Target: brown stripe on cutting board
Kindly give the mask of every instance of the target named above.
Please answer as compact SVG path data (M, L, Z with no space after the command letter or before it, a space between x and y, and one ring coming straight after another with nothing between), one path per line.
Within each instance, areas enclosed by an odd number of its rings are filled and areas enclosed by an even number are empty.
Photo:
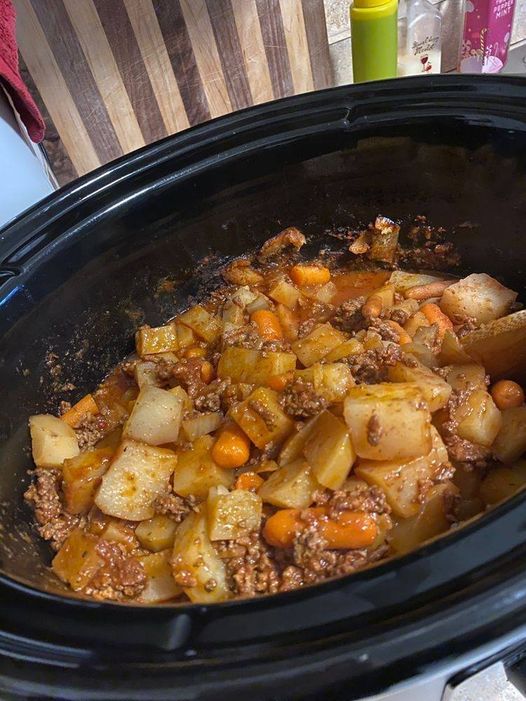
M304 18L300 0L280 0L281 13L295 94L305 93L314 89Z
M122 0L93 0L94 4L111 47L145 141L149 143L167 136L165 125L142 56L133 28Z
M74 98L77 109L99 159L103 163L120 156L123 152L101 96L63 3L59 0L31 0L31 4L55 58L70 93Z
M256 2L267 59L276 97L282 97L294 94L294 90L289 59L279 0L256 0Z
M243 55L236 26L231 0L206 0L207 7L228 92L233 109L241 109L253 105L253 100L243 58Z
M184 19L179 0L153 0L153 4L170 58L190 126L210 119L210 112L188 32Z
M302 0L302 5L311 67L314 86L315 90L329 87L334 84L331 66L331 60L330 56L325 13L322 3L318 0Z

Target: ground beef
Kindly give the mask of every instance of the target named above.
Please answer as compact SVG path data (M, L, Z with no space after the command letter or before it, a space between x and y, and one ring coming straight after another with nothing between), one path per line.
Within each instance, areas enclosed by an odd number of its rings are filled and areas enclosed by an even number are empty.
M377 332L382 340L397 343L399 343L400 339L400 335L385 319L378 318L371 319L368 331L373 330Z
M37 468L34 474L34 480L24 495L25 501L33 507L38 527L38 531L42 538L50 542L51 546L54 550L59 550L62 545L73 529L79 525L80 521L79 517L66 513L63 507L61 496L61 486L62 478L60 470Z
M381 424L377 415L378 414L372 414L367 424L367 439L368 443L372 446L376 446L379 444L381 437L383 433Z
M456 317L453 319L454 325L454 329L458 337L461 338L466 335L477 329L479 325L476 320L472 317L466 316L461 317Z
M339 490L334 491L326 490L319 492L315 495L315 503L327 507L329 517L336 518L343 511L357 511L380 515L390 513L391 509L386 499L385 493L378 487L371 487L358 481L351 489Z
M387 368L403 360L404 355L399 346L392 343L387 343L381 347L371 350L367 350L362 353L349 356L342 360L348 363L354 378L357 384L373 384L386 381L387 377Z
M194 504L192 500L186 499L186 500L175 494L168 494L157 497L154 503L154 507L156 514L164 515L168 516L178 523L182 521L192 510Z
M185 389L190 397L194 398L200 394L205 386L201 374L202 359L198 358L191 358L181 360L173 364L170 363L169 372L171 377L174 381Z
M102 566L84 590L86 594L100 600L121 600L125 598L136 598L143 590L146 584L146 575L142 563L134 556L129 554L125 544L112 541L100 540L96 547L97 552L104 562Z
M84 450L92 447L97 443L108 433L110 426L107 418L100 414L95 414L86 413L81 419L75 430L80 450Z
M223 403L223 394L232 381L228 379L221 380L217 378L208 385L203 387L201 391L194 399L194 405L196 410L200 412L217 412L221 411Z
M290 344L283 339L265 340L259 334L254 324L250 324L243 326L234 328L224 333L223 338L223 348L230 347L236 347L260 351L264 354L270 352L286 351L290 349Z
M288 415L297 419L306 418L316 415L325 409L328 405L328 401L316 393L313 384L301 379L297 379L286 387L280 399L281 406Z
M248 398L254 389L254 385L243 383L235 383L233 384L228 384L222 395L222 407L223 411L227 412L236 405Z
M275 424L276 418L272 411L262 402L258 400L252 399L248 401L248 407L258 414L263 421L268 430L271 431L275 428Z
M388 318L397 323L401 326L405 325L409 318L411 316L409 312L402 309L392 309L388 315Z
M362 296L344 302L337 310L332 320L332 324L343 331L350 332L354 332L366 327L367 323L361 311L361 309L367 299Z
M278 592L280 585L279 568L270 547L259 534L255 532L234 540L226 541L219 541L216 545L219 554L225 562L229 583L235 593L240 596L254 596L258 594Z

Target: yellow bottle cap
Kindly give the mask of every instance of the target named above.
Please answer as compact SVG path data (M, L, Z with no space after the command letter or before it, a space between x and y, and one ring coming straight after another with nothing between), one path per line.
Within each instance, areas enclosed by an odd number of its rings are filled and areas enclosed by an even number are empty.
M383 5L388 4L391 0L354 0L353 4L355 8L360 9L366 9L379 7Z

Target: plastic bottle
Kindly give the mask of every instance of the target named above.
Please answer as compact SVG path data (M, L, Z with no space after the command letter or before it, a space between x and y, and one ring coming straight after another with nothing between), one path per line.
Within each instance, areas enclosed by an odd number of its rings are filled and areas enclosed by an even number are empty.
M350 11L353 66L354 81L359 82L396 77L397 73L397 14L398 0L354 0Z
M398 66L399 75L411 75L440 73L441 67L441 31L442 19L440 11L437 6L432 5L428 0L407 0L406 5L405 44L401 44Z

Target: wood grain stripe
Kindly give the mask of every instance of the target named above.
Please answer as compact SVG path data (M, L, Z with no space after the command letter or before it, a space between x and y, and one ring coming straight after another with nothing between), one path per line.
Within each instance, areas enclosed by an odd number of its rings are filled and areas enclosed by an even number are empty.
M167 132L164 123L148 74L144 65L135 34L122 0L93 0L108 40L113 49L113 53L136 116L146 143L158 140L166 136Z
M296 94L312 91L314 87L313 80L309 58L307 38L302 8L300 2L292 2L289 0L280 0L280 5L284 31L293 82L295 95Z
M271 77L276 97L282 97L294 94L293 84L290 65L280 7L280 0L256 0L257 7L265 49Z
M54 55L70 93L75 96L77 108L97 154L101 162L117 158L123 153L112 123L68 15L61 0L31 0L31 4L46 37L53 49Z
M207 97L204 91L203 86L180 4L178 0L153 0L154 7L168 52L190 126L210 119L210 113L207 102Z
M181 7L192 44L197 64L207 99L211 116L216 117L232 111L232 105L229 97L215 40L206 5L206 0L180 0Z
M15 4L17 11L17 32L20 49L25 62L36 84L65 147L78 174L83 174L96 168L101 164L75 103L48 43L31 5L31 0L16 0Z
M231 104L234 109L241 109L254 104L243 59L243 55L236 26L231 0L206 0L207 7L212 27Z
M255 0L231 0L237 31L242 49L243 60L254 104L258 104L273 98L274 93L265 51L261 29Z
M154 9L150 0L124 0L127 12L134 31L144 64L149 76L167 131L171 134L187 128L189 123L179 89Z
M314 86L315 89L322 89L330 86L334 84L331 60L329 48L325 13L322 3L318 0L302 0L302 6L309 50L309 54Z
M98 15L91 0L84 0L80 3L76 0L62 0L85 57L111 121L123 152L127 152L139 148L145 144L138 122L121 77L111 49Z

